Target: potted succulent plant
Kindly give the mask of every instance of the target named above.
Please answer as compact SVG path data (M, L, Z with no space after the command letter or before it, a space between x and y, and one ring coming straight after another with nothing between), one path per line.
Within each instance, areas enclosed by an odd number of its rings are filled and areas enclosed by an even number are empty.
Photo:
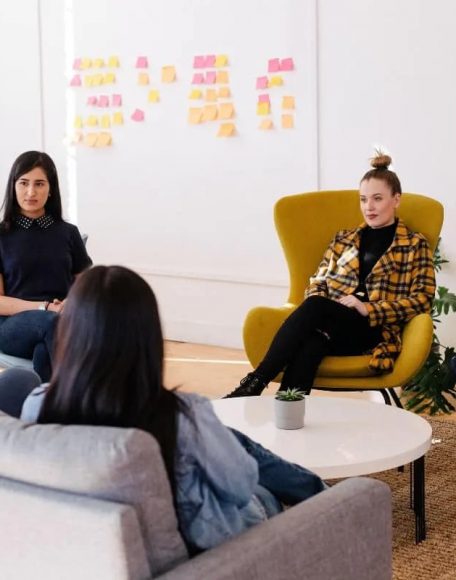
M302 428L304 424L305 404L305 393L298 389L294 388L290 388L286 390L280 390L276 392L274 403L275 424L277 428L284 429L297 429Z

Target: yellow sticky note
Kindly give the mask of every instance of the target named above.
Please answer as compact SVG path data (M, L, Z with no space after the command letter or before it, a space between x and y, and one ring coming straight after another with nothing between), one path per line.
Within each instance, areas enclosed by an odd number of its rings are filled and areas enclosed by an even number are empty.
M159 95L159 91L155 89L153 89L149 91L148 97L148 101L154 103L155 103L159 102L160 98Z
M202 108L190 108L189 110L188 119L188 123L193 125L201 123L202 119L203 112Z
M74 127L74 128L79 129L83 127L83 121L81 116L77 116L76 118L75 116Z
M108 60L108 67L114 68L115 67L119 67L120 65L119 58L116 56L110 56Z
M216 83L219 84L228 84L229 82L229 75L227 71L217 71L216 76Z
M295 109L295 98L292 96L283 96L282 101L282 109Z
M217 137L229 137L234 136L236 131L235 126L233 123L222 123L219 128L219 130L217 134Z
M217 101L217 91L214 89L206 89L205 96L205 100L210 102Z
M103 83L106 84L112 84L116 82L116 77L114 73L106 73L103 77Z
M92 85L93 78L92 75L85 75L84 78L84 85L87 89L87 87L91 87Z
M192 89L190 93L188 98L191 99L201 99L202 97L202 91L199 89Z
M91 68L92 64L92 63L91 59L87 58L82 58L80 62L80 69L86 69Z
M91 115L87 118L86 125L87 126L97 126L98 124L98 119L96 116L92 115Z
M112 121L113 125L123 125L124 122L123 117L123 113L121 112L116 112L114 113L113 114Z
M294 122L293 115L287 114L283 114L282 117L282 128L288 129L290 128L294 128Z
M97 58L93 60L93 67L96 68L101 68L105 67L105 62L103 58Z
M229 119L233 117L234 115L234 107L232 103L221 103L219 107L219 118L222 119Z
M203 108L203 116L202 120L205 121L212 121L217 119L218 110L216 105L205 105Z
M96 133L87 133L85 136L84 140L84 144L90 147L95 147L97 142L98 136L98 134Z
M176 71L174 66L163 66L162 69L161 79L163 83L171 83L175 81L176 79Z
M269 80L269 85L270 87L275 86L279 86L283 85L283 79L281 76L275 75L277 76L271 76L271 78Z
M97 74L92 76L92 86L100 86L102 83L103 85L104 78L102 74Z
M228 62L228 56L226 55L217 55L216 58L215 63L215 67L220 68L218 67L223 67L227 66Z
M273 121L270 119L262 119L260 125L259 124L259 129L264 130L269 130L273 129Z
M100 124L102 128L110 128L111 126L110 114L106 114L101 117L101 119Z
M229 87L220 87L218 91L218 97L221 98L230 98L231 95Z
M144 72L140 72L138 75L138 79L137 81L138 85L149 85L149 77L148 73Z
M102 132L98 134L98 137L96 142L96 146L99 147L104 147L112 145L112 138L111 133L107 132Z
M258 103L257 104L257 115L266 115L270 114L270 103L268 102L260 102Z

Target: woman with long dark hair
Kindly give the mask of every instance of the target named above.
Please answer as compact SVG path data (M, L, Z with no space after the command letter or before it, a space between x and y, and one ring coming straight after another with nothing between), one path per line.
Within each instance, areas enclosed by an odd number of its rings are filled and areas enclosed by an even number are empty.
M57 171L53 161L45 152L29 151L20 155L15 161L10 171L3 203L3 219L0 224L0 348L5 354L32 359L34 368L43 381L49 380L51 373L51 357L55 318L62 308L66 296L75 276L91 264L77 227L63 220L61 198Z

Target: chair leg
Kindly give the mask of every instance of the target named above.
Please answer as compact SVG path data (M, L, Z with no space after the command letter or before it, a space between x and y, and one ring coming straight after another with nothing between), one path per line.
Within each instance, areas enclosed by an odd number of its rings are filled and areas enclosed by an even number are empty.
M385 404L390 405L391 405L391 401L389 392L389 388L388 390L384 389L379 389L379 390L382 395L384 399Z
M387 389L390 396L393 400L397 407L402 409L404 408L400 400L400 399L394 389L395 388L389 388Z

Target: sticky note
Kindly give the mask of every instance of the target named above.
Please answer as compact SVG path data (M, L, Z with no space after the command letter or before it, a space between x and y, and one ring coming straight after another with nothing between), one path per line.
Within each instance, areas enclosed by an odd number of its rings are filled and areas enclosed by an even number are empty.
M87 89L87 87L91 87L93 83L93 80L92 75L85 75L84 78L84 85Z
M110 114L106 114L101 117L101 121L100 124L102 128L110 128L111 126Z
M228 59L227 55L222 55L224 54L220 55L217 55L216 57L214 66L218 68L220 67L224 67L228 65Z
M234 107L232 103L224 103L219 105L219 118L222 119L229 119L233 117L234 115Z
M280 61L280 70L283 71L290 71L294 70L294 63L293 58L285 58Z
M92 76L92 86L99 86L104 83L104 78L102 74L96 74Z
M98 106L101 107L109 107L109 97L106 95L101 95L98 100Z
M282 109L295 109L295 98L292 96L283 96L282 101Z
M122 98L120 94L113 94L112 97L112 106L117 107L123 106L122 105Z
M216 56L214 55L206 55L204 64L206 68L214 67L216 60Z
M73 69L76 70L80 70L81 68L81 58L75 58L73 62Z
M203 108L203 115L202 120L205 121L212 121L217 119L218 109L217 110L217 105L205 105Z
M216 83L221 84L228 84L229 82L229 76L228 71L220 71L216 72Z
M96 96L89 96L87 99L87 105L92 106L97 106L98 104L98 100Z
M89 126L97 126L98 124L98 119L96 116L92 115L91 115L87 118L86 123L86 125Z
M270 98L269 94L261 94L259 95L258 96L258 102L262 103L267 102L265 103L270 103Z
M105 62L103 58L97 58L93 60L93 67L96 68L101 68L105 67Z
M116 82L116 78L115 74L110 72L111 73L106 73L103 77L103 83L106 84L113 84Z
M260 125L259 124L259 129L264 130L269 130L273 129L273 121L270 119L262 119Z
M153 89L149 91L148 97L148 101L154 103L156 103L160 101L159 91L157 89Z
M189 110L188 119L188 123L193 125L201 123L202 119L203 112L202 108L190 108Z
M219 128L219 130L217 134L217 137L230 137L234 136L236 131L235 126L233 123L222 123Z
M108 67L115 68L119 67L120 65L119 59L118 56L110 56L108 60Z
M279 86L283 85L283 79L281 76L275 75L277 76L271 76L271 78L269 80L269 84L271 87L274 86Z
M188 98L191 99L201 99L202 97L202 91L199 89L192 89L190 93Z
M74 124L74 128L79 129L83 127L83 121L81 116L77 116L75 119Z
M205 66L205 57L200 55L201 56L195 56L194 59L193 64L193 68L204 68Z
M80 69L86 69L91 68L92 64L92 63L91 59L87 58L83 58L81 59L80 60Z
M268 61L268 71L269 73L278 72L281 70L280 67L280 60L277 58L273 58Z
M146 56L138 56L137 59L136 64L136 68L148 68L148 60Z
M257 115L266 115L270 114L270 103L268 102L259 102L257 105Z
M205 75L205 83L208 84L215 84L216 82L216 72L212 71L207 71Z
M201 73L196 73L193 75L192 84L204 84L204 75Z
M144 72L139 72L138 75L137 84L140 85L148 85L150 81L149 80L149 74Z
M167 65L169 66L166 66L162 67L161 77L161 81L164 83L170 83L175 82L176 78L176 71L174 66Z
M85 136L84 140L84 144L90 147L95 147L98 138L98 134L96 133L87 133Z
M258 77L256 81L256 89L264 89L268 88L268 77L266 76L262 76L264 77Z
M294 122L293 115L289 114L283 114L281 119L282 127L282 128L287 129L295 128L294 127Z
M115 112L114 114L113 112L112 121L113 125L123 125L124 122L123 117L123 113L121 112Z
M70 141L74 144L77 144L83 141L83 133L81 132L76 132L73 136L72 141Z
M217 91L214 89L206 89L205 96L205 100L208 101L217 101Z
M218 97L221 98L230 98L231 95L229 87L220 87L218 91Z
M79 74L75 74L72 78L70 82L70 86L74 87L79 86L81 86L82 82L81 83L81 78Z
M112 146L112 138L111 133L107 132L102 132L98 134L96 145L98 147Z
M143 111L139 109L135 109L135 110L131 116L131 119L137 122L141 122L144 121L145 116Z

